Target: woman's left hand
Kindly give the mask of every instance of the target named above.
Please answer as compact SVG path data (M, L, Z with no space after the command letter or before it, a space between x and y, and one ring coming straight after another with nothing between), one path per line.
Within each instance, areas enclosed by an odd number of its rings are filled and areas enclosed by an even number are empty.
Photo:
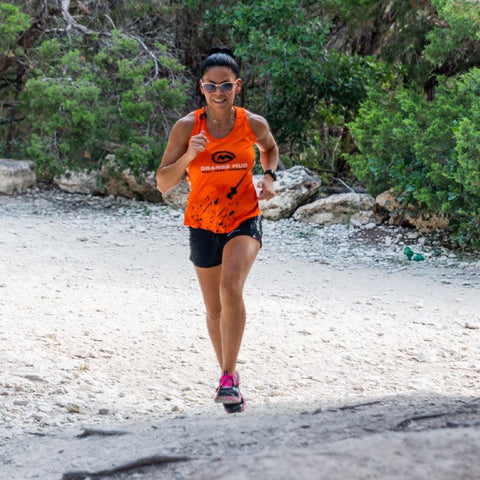
M275 195L274 187L273 182L273 178L270 177L270 175L265 175L257 184L257 188L259 189L258 200L268 200L272 199Z

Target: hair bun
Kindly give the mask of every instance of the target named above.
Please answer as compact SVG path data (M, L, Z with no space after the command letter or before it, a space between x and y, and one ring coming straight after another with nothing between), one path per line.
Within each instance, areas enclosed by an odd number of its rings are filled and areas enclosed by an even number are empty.
M208 56L218 53L229 55L230 57L234 58L234 54L232 49L225 47L212 47L208 53Z

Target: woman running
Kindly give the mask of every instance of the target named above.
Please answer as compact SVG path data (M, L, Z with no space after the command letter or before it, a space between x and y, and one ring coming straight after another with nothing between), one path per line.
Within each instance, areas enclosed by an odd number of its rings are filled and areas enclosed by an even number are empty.
M258 199L268 200L274 197L275 172L278 162L278 148L265 119L233 104L236 96L240 92L242 82L239 76L239 68L232 51L222 48L212 49L202 65L199 87L206 100L206 106L189 114L177 121L172 130L156 177L159 190L164 193L178 184L186 173L190 188L184 222L189 227L190 239L190 259L194 264L206 309L207 328L222 374L216 393L215 402L223 404L228 414L245 410L245 400L239 389L239 375L235 368L244 331L246 316L243 294L244 284L261 246L262 238L261 216ZM264 174L257 186L259 190L258 197L253 181L252 170L255 159L254 145L257 145Z

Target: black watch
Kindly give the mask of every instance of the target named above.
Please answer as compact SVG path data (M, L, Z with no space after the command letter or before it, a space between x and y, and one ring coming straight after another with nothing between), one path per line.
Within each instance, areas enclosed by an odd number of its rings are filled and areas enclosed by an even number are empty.
M273 170L269 169L264 171L264 175L270 175L273 179L273 181L275 181L277 180L277 176L275 172Z

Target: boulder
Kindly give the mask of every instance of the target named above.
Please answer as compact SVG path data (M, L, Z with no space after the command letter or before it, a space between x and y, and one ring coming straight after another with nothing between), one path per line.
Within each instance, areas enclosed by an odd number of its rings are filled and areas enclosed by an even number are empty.
M316 198L321 186L321 180L309 170L302 166L295 166L287 170L277 172L277 180L275 183L276 196L272 199L267 201L264 200L260 201L260 208L264 217L270 220L276 220L291 217L294 212L302 205ZM254 175L254 181L255 185L260 181L263 175Z
M175 208L185 210L187 203L188 197L190 190L189 185L185 178L177 185L177 186L163 194L163 199L166 204Z
M368 194L349 193L332 195L301 207L294 213L293 218L299 221L313 223L320 225L341 224L366 225L370 223L380 224L384 221L385 216L377 206L374 198Z
M36 176L34 172L34 163L31 161L24 160L0 159L0 192L9 195L26 189L36 184Z
M118 196L134 199L139 199L148 201L154 203L163 202L162 195L158 190L156 183L155 172L150 172L142 174L137 178L130 169L124 169L119 173L115 167L115 162L114 155L107 155L106 162L101 168L105 181L106 190L109 195Z
M427 233L436 230L447 230L449 226L449 222L445 217L439 216L423 210L416 208L412 205L406 206L397 199L392 189L382 193L376 197L376 203L389 212L389 224L397 226L411 226L423 233Z
M67 171L62 175L54 178L54 182L63 192L72 193L98 195L106 195L107 191L106 186L105 188L103 177L100 172L79 172Z

